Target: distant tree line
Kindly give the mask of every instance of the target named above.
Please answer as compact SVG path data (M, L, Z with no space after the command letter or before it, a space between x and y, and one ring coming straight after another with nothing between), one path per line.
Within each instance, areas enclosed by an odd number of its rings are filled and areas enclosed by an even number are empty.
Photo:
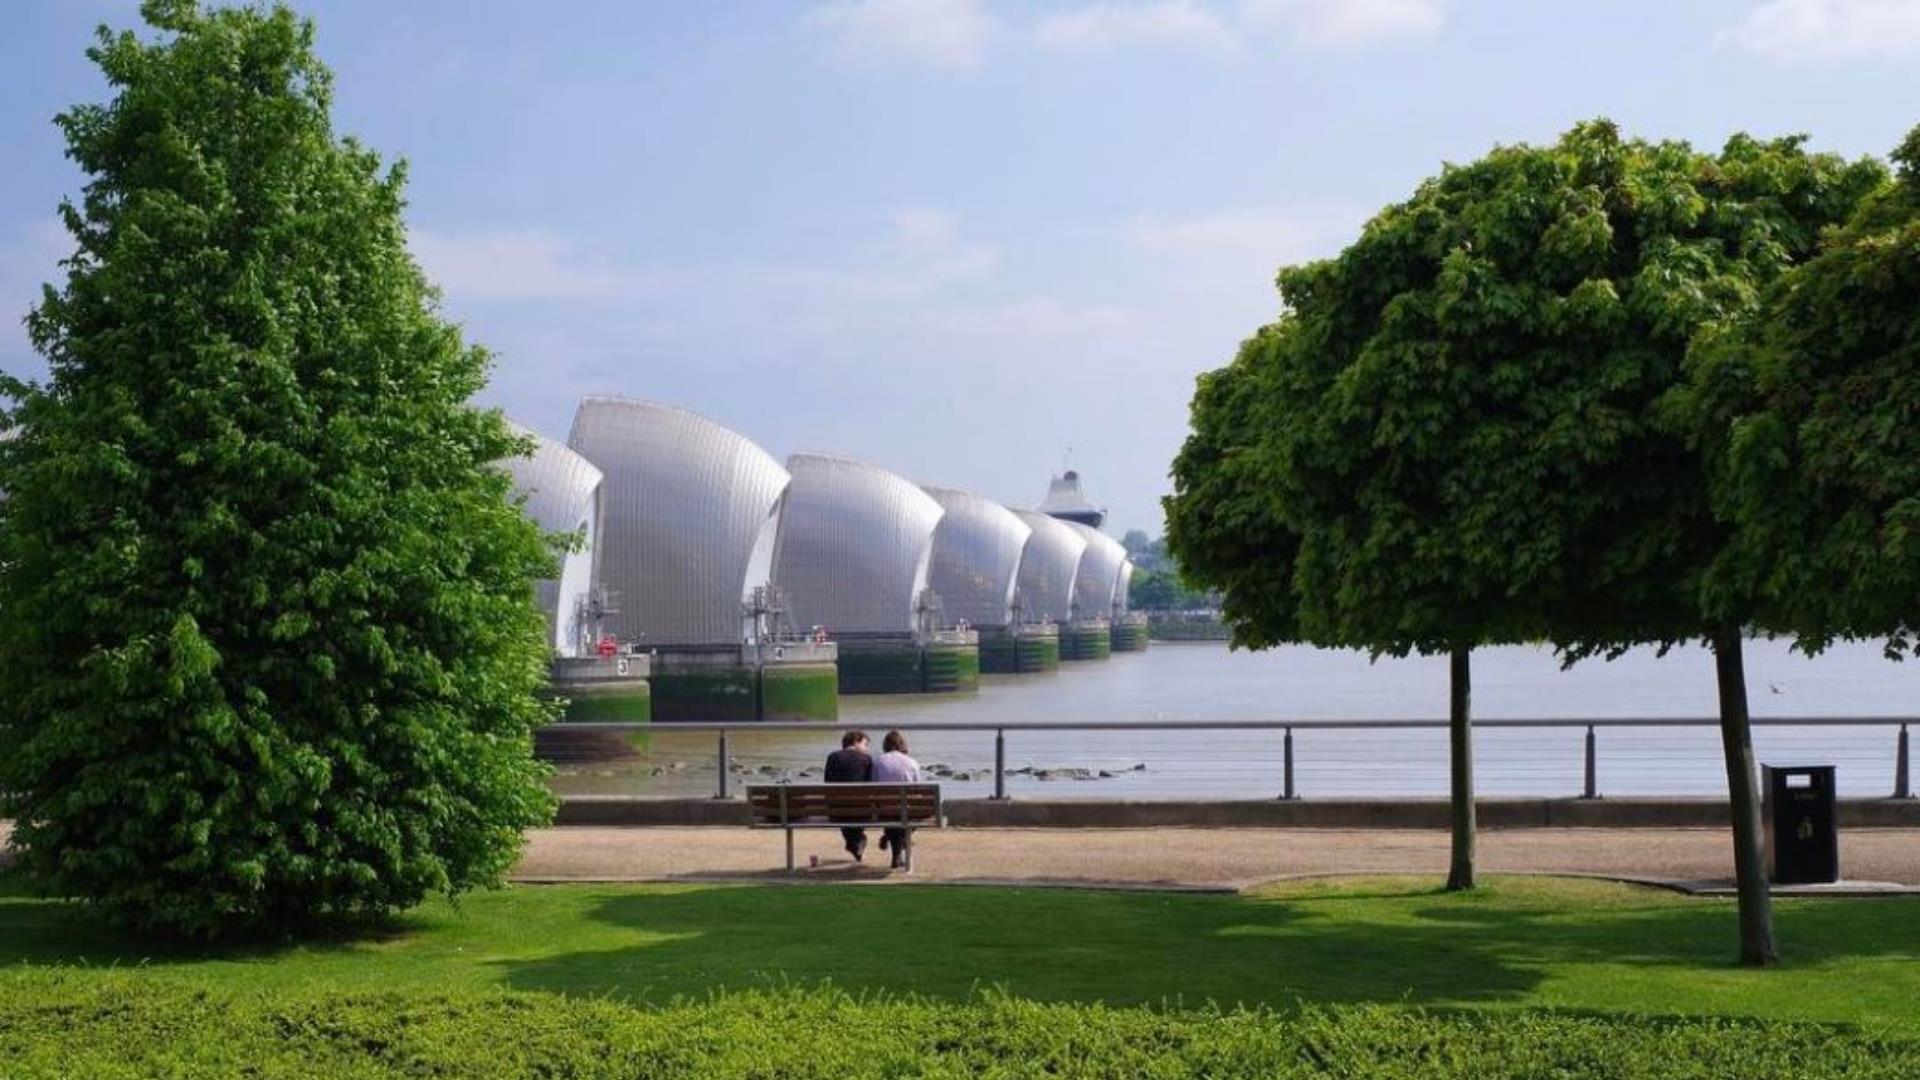
M1174 464L1167 544L1190 582L1217 590L1237 644L1255 649L1296 641L1390 655L1449 655L1454 854L1449 885L1474 883L1470 654L1493 643L1550 642L1569 663L1641 646L1704 642L1715 656L1740 898L1741 957L1752 964L1775 959L1742 656L1747 634L1782 633L1810 652L1841 638L1885 638L1891 652L1912 651L1920 598L1920 130L1885 163L1810 153L1800 139L1731 138L1719 153L1626 137L1608 121L1589 121L1548 146L1505 146L1470 164L1449 167L1376 216L1340 255L1279 272L1280 316L1252 334L1229 365L1201 377L1192 405L1192 432Z
M1169 554L1164 539L1150 539L1144 531L1136 529L1125 532L1122 542L1135 566L1129 589L1129 605L1130 610L1146 612L1204 611L1219 607L1219 595L1210 590L1192 588L1184 583L1175 563Z

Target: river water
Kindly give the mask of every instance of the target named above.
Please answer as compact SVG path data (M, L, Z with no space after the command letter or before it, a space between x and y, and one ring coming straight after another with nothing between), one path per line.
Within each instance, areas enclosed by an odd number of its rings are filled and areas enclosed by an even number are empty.
M1299 647L1247 654L1213 643L1155 643L1150 650L1034 676L987 676L978 695L842 697L840 725L867 728L877 744L888 725L903 721L1023 721L1377 719L1445 719L1448 687L1446 658L1369 661L1364 655ZM1009 777L1010 795L1055 798L1272 797L1282 790L1282 734L1277 731L1065 731L1009 732L1007 767L1034 771ZM1702 648L1679 649L1662 658L1649 649L1564 670L1545 648L1481 649L1474 657L1474 705L1477 718L1712 717L1715 709L1713 660ZM1755 717L1920 716L1920 662L1888 662L1876 644L1847 644L1809 660L1780 642L1754 641L1747 654L1750 700ZM1296 731L1296 785L1300 796L1445 795L1448 746L1444 730ZM1726 791L1717 728L1599 730L1597 784L1602 795L1715 795ZM635 740L635 756L563 766L553 780L562 794L711 795L717 787L715 736L658 726ZM1477 731L1476 782L1483 795L1578 795L1583 784L1583 729ZM1895 727L1761 728L1754 735L1762 764L1836 764L1841 794L1882 797L1893 790ZM839 729L823 726L819 733L746 731L731 736L736 779L804 778L836 744ZM954 797L989 793L994 746L991 732L908 732L918 761L957 773L942 779Z

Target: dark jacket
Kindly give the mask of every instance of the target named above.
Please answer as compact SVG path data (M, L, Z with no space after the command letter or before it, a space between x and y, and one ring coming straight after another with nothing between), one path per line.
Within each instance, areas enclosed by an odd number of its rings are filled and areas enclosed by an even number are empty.
M824 779L828 782L868 782L872 780L873 763L869 754L858 749L844 748L830 754L825 762Z

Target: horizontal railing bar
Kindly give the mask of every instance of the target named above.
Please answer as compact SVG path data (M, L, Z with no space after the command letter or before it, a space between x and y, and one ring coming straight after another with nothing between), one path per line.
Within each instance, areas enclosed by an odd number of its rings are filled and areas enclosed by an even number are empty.
M930 721L908 720L869 724L865 726L910 731L1047 731L1070 730L1205 731L1236 730L1281 731L1446 730L1449 721L1438 719L1298 719L1294 720L1040 721ZM645 722L561 722L550 725L546 730L627 732L816 731L839 730L862 725L836 721ZM1694 717L1614 717L1606 718L1490 718L1474 720L1475 729L1637 728L1718 728L1718 719ZM1872 717L1753 717L1751 722L1754 727L1893 727L1920 722L1916 717L1876 716Z

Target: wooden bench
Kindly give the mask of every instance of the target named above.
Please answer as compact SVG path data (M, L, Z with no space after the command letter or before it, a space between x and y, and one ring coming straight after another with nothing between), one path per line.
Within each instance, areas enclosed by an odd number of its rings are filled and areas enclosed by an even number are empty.
M871 782L749 785L746 796L752 816L751 828L786 830L786 869L794 871L794 829L897 828L905 832L902 856L907 872L912 870L913 833L920 828L943 828L945 824L939 784Z

